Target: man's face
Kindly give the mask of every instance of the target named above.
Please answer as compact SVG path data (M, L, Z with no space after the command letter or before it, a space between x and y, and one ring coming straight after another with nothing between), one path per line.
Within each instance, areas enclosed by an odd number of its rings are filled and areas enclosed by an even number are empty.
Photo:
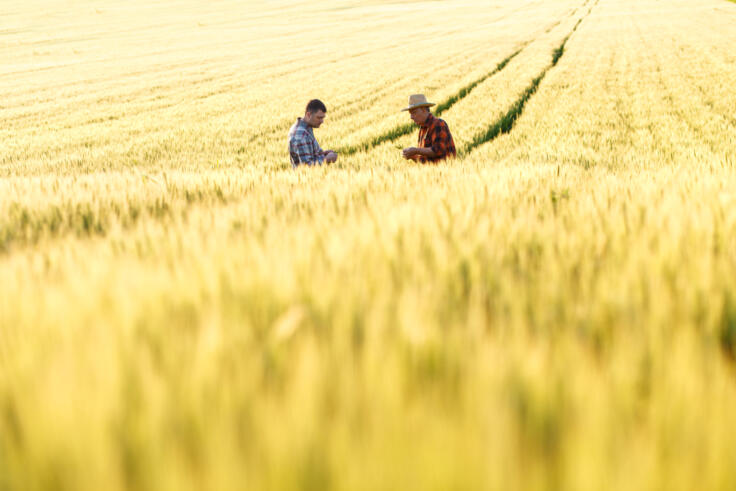
M319 128L322 123L323 123L326 116L325 112L321 110L318 110L314 112L307 112L304 119L307 124L313 128Z
M409 110L410 116L413 121L418 125L423 125L425 122L429 114L429 110L425 107L416 107L418 108L413 108Z

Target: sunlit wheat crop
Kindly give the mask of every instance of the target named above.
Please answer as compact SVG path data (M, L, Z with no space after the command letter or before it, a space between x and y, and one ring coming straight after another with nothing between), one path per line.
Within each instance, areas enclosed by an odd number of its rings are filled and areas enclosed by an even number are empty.
M330 1L95 1L30 0L3 5L0 17L0 490L398 489L537 490L736 489L736 4L723 0ZM402 160L401 149L416 144L417 129L401 109L414 93L425 93L452 131L460 157L433 166ZM332 166L291 169L286 132L312 97L327 103L327 121L315 134L323 148L337 149L340 159Z

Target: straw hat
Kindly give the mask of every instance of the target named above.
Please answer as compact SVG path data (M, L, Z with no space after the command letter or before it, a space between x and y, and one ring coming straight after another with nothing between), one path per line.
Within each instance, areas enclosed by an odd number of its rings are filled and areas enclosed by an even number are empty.
M415 95L410 95L409 100L409 106L401 110L403 111L407 111L417 107L428 107L433 106L436 104L428 102L424 94L413 94Z

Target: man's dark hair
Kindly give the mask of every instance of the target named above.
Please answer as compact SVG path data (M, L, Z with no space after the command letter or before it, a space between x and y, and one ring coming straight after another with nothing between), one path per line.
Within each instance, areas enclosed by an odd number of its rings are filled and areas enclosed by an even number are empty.
M305 112L316 113L314 112L320 111L327 112L327 108L323 102L317 99L313 99L308 102Z

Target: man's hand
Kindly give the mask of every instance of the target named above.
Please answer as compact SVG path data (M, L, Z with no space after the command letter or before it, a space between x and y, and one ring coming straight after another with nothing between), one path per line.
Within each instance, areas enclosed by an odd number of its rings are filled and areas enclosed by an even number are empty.
M325 152L325 162L328 163L333 163L337 161L337 153L331 150L329 150Z
M419 153L417 148L415 147L409 147L405 149L404 149L402 153L403 153L403 157L406 159L413 159Z
M406 159L418 160L422 157L427 158L433 158L438 155L430 148L424 148L410 147L403 150L403 157Z

